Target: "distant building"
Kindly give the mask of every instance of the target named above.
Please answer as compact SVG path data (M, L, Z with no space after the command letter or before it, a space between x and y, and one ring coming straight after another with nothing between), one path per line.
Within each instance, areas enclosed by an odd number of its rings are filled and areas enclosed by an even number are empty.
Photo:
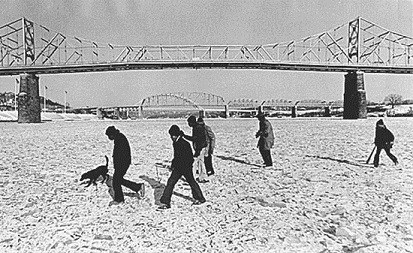
M14 105L15 98L15 94L12 92L6 92L4 93L0 93L0 111L3 111L14 110L14 109L15 103Z
M405 99L407 100L403 100L402 104L413 105L413 99Z
M14 110L15 108L15 93L13 92L3 92L5 93L0 93L0 111L7 111ZM64 106L56 102L47 99L47 109L50 111L62 111L64 110ZM42 96L40 96L41 106L43 106L44 105ZM69 108L70 107L66 108L69 109Z

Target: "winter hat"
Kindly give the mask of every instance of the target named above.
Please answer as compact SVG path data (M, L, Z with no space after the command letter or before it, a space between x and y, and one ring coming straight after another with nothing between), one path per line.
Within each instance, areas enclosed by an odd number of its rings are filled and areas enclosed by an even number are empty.
M169 134L172 136L178 136L182 133L181 132L180 128L176 125L172 125L169 130Z
M117 129L113 126L109 126L106 130L106 135L108 136L112 135L112 136L117 134L118 132L119 134L119 130Z
M187 119L188 124L189 123L196 123L196 117L192 115Z
M384 123L382 119L381 119L377 121L376 124L377 125L384 125Z

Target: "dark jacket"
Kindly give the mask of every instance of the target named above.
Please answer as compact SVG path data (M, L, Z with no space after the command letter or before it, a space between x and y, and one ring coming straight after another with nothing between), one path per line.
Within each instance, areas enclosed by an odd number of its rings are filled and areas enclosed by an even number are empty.
M192 136L184 135L184 137L188 140L192 141L194 150L196 151L194 152L199 154L199 152L203 149L201 148L207 147L207 138L205 129L204 125L200 125L198 122L196 125L192 127Z
M215 147L215 135L211 128L203 122L198 122L198 124L204 127L206 136L207 144L207 148L208 154L213 154Z
M274 144L274 138L273 129L271 123L266 119L262 120L260 120L259 125L259 130L256 135L257 136L259 136L259 139L257 147L261 149L268 150L272 148Z
M129 166L131 163L131 151L129 143L125 135L119 132L115 136L114 140L113 159L114 166L120 165L121 166Z
M192 170L192 165L194 160L191 146L190 146L189 142L188 142L180 136L177 141L173 143L174 153L174 157L172 161L171 166L173 169L188 169Z
M390 132L392 131L388 130L385 126L382 127L376 126L375 143L376 146L380 148L389 147L391 148L391 144L394 140L394 135Z

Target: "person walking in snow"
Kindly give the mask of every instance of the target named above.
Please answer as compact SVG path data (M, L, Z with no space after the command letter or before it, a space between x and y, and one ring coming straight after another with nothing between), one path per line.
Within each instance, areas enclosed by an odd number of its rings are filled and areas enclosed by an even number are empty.
M174 156L171 165L172 172L168 180L160 201L163 204L158 207L158 209L167 209L171 208L171 197L173 193L174 186L183 175L191 188L193 198L195 199L192 205L199 205L205 203L206 201L200 188L193 175L192 167L194 159L191 146L188 141L183 138L183 133L177 125L172 125L169 130L170 136L173 142Z
M204 160L207 175L210 176L215 174L214 168L213 167L212 158L215 147L215 135L210 126L206 125L202 117L198 117L197 123L204 126L205 131L207 138L207 145L206 152L207 150Z
M187 120L188 124L192 129L192 136L184 134L183 137L188 140L192 142L194 150L194 156L195 160L194 164L195 174L199 175L197 179L198 183L205 183L210 182L207 180L207 176L204 159L207 153L207 145L208 145L206 133L204 125L198 124L197 120L195 116L191 115Z
M125 175L131 163L131 151L129 143L125 135L113 126L109 126L106 130L106 134L110 140L114 141L113 155L113 159L114 171L112 184L114 192L114 200L109 203L109 206L116 205L120 204L124 202L124 196L121 185L123 185L138 193L143 197L144 195L144 184L142 183L138 184L134 182L124 179L124 175Z
M382 119L381 119L376 122L375 138L374 142L377 148L376 153L374 159L374 167L378 167L379 163L380 153L382 149L384 149L387 155L394 163L396 165L398 164L398 160L390 151L393 145L394 141L394 137L393 133L389 130L387 128L384 123Z
M273 129L271 123L266 119L264 114L260 112L256 117L258 118L259 122L259 129L255 136L255 137L260 139L259 140L257 146L264 161L265 167L272 167L273 163L271 155L271 148L273 147L274 143L274 138Z

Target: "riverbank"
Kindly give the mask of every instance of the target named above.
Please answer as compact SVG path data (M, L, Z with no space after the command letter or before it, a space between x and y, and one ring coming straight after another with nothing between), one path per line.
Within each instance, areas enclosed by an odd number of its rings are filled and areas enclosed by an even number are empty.
M91 120L96 120L98 119L96 115L90 114L82 114L64 113L42 112L41 114L41 118L42 122L49 121L72 121ZM18 112L16 111L0 111L0 122L17 122L18 118Z

